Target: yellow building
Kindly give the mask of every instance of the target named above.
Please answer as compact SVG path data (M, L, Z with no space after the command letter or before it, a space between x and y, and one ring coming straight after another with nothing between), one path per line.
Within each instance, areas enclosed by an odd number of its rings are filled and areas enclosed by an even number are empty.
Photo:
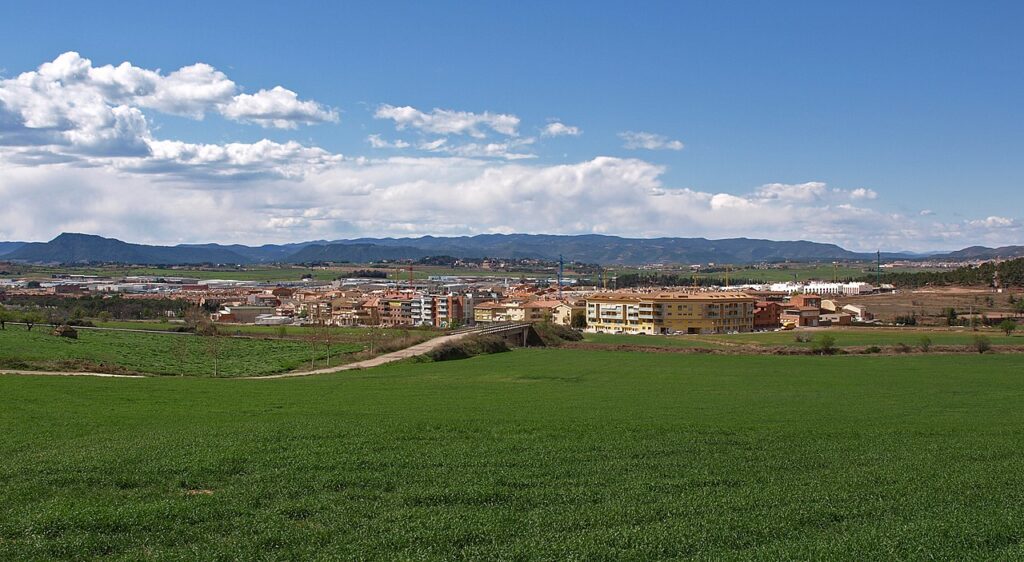
M554 300L549 301L534 301L528 302L522 305L524 312L524 320L531 322L550 322L555 324L567 326L570 325L572 313L572 306L564 302Z
M587 299L587 331L594 332L640 334L660 334L683 333L695 334L710 333L745 332L753 330L753 316L756 299L743 293L721 292L665 293L607 293L593 295Z

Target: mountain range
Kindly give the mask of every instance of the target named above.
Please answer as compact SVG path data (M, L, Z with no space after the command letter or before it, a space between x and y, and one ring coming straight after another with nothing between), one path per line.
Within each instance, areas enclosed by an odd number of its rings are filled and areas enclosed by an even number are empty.
M561 254L568 260L589 263L633 265L648 263L751 263L786 261L865 260L874 258L876 254L851 252L836 245L804 241L777 241L741 238L713 240L702 238L667 238L635 239L593 234L579 235L493 234L455 237L375 238L254 246L209 244L186 244L174 246L159 246L136 244L89 234L65 233L48 242L0 242L0 259L28 263L115 263L148 265L296 263L323 262L346 262L361 263L384 260L418 259L429 256L446 255L458 258L528 258L557 260ZM1009 246L1002 248L973 247L944 255L952 259L979 259L1024 256L1024 246ZM883 253L885 259L913 259L923 254Z

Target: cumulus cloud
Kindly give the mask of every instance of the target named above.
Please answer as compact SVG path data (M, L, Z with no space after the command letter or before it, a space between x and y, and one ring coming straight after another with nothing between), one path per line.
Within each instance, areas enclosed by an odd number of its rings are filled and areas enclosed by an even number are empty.
M1018 226L1017 221L1013 219L999 216L990 216L983 219L969 221L969 226L991 229L1000 229L1013 228Z
M619 134L620 138L624 141L624 148L634 150L638 149L655 150L672 150L677 151L682 150L685 146L680 140L673 140L666 136L649 132L633 131L627 131Z
M63 164L28 167L0 159L0 198L18 203L0 208L0 222L23 238L44 239L63 230L89 231L146 241L176 241L185 232L188 241L218 241L251 243L371 235L447 235L499 232L598 233L632 236L749 236L780 239L800 238L834 242L853 248L906 246L907 241L931 235L927 227L852 203L849 191L823 186L817 198L764 196L768 193L801 193L774 183L737 193L710 192L669 186L663 180L665 168L639 159L602 157L565 165L539 165L522 161L451 156L377 158L346 158L296 143L277 144L266 141L252 145L202 145L159 140L148 158L112 159L111 164L84 168ZM47 196L68 185L76 185L75 196L88 199L86 207L53 211ZM48 221L32 220L45 215Z
M385 104L377 108L374 118L392 120L399 130L410 128L426 133L442 135L466 135L476 138L486 138L488 130L507 136L517 136L520 120L516 115L487 112L477 113L436 108L427 113L410 106L396 106Z
M211 111L236 121L257 124L266 127L293 128L298 125L337 121L337 112L315 102L299 100L297 94L280 86L251 95L238 93L239 87L221 72L206 64L198 63L165 74L129 64L94 66L92 61L74 52L67 52L31 71L9 79L0 79L0 147L57 147L65 154L124 156L147 154L153 136L143 109L202 120Z
M406 141L399 139L392 141L385 140L378 134L372 134L367 137L367 142L374 148L386 148L403 149L412 146Z
M327 108L316 102L299 100L298 95L293 91L277 86L270 90L261 90L255 94L240 94L222 108L222 112L225 116L236 121L253 123L266 127L273 127L285 129L296 128L299 124L309 125L338 121L338 114L336 110Z
M603 233L630 236L740 236L833 242L858 251L876 248L929 249L975 240L1012 243L1022 230L1018 220L1001 216L944 224L913 214L905 216L876 209L878 194L867 188L832 187L824 182L772 183L713 192L666 183L665 168L639 158L597 157L557 166L531 160L536 138L518 136L519 119L512 115L380 106L376 116L416 132L412 140L391 140L372 134L366 140L374 148L417 148L419 157L374 158L345 156L294 141L210 144L156 138L145 115L152 110L199 119L213 113L247 123L279 128L337 120L337 112L280 87L244 95L222 72L200 63L167 74L126 64L98 67L72 52L27 73L0 81L0 217L0 238L44 240L62 231L93 232L141 242L236 242L252 244L365 235L449 235L491 232ZM637 148L682 150L682 143L649 132L622 138ZM560 123L548 123L559 135L576 128Z
M555 121L549 123L542 129L541 136L546 137L571 136L578 136L582 133L581 129L575 126L570 126L560 122Z
M858 188L850 191L850 197L853 199L868 199L870 200L875 199L879 196L874 190L863 188Z
M501 142L452 144L445 138L420 143L419 148L426 151L468 158L501 158L507 160L519 160L537 158L536 154L521 151L536 141L533 137L517 138Z

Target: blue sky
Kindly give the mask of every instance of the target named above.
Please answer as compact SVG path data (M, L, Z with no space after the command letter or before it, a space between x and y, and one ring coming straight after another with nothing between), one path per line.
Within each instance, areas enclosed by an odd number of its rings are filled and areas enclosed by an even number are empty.
M822 2L470 3L158 3L49 6L25 2L8 5L0 22L0 68L8 82L7 119L0 119L2 195L12 202L0 239L43 239L70 228L150 242L223 241L252 243L366 235L460 234L482 232L598 232L636 236L740 236L831 241L856 249L931 249L1024 243L1021 221L1024 135L1023 8L1020 3L860 2L839 6ZM50 144L24 140L34 106L12 81L71 51L95 67L122 64L167 74L201 62L233 81L233 96L285 87L314 114L274 125L258 114L227 110L228 98L209 99L187 111L164 102L104 98L99 104L137 108L145 122L131 128L142 151L129 162L122 148L72 135ZM314 158L295 149L276 155L272 170L242 161L169 155L153 141L173 141L193 146L251 145L262 141L322 151ZM475 128L451 129L437 108L479 121ZM517 119L511 135L488 125L494 115ZM387 107L416 110L406 121L385 117ZM55 194L89 203L52 208ZM579 134L543 135L553 121ZM194 217L165 211L165 207L202 207ZM63 126L96 132L101 124ZM422 213L407 201L420 198Z

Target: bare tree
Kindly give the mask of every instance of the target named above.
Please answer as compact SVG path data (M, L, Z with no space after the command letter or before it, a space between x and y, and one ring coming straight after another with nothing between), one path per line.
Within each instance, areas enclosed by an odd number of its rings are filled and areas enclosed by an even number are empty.
M215 335L211 335L210 337L205 338L206 350L207 355L213 360L214 366L214 376L217 377L220 375L219 365L223 350L221 338Z
M190 357L190 343L193 336L187 334L176 336L176 340L173 343L173 352L178 361L180 374L181 376L185 376L185 366Z

